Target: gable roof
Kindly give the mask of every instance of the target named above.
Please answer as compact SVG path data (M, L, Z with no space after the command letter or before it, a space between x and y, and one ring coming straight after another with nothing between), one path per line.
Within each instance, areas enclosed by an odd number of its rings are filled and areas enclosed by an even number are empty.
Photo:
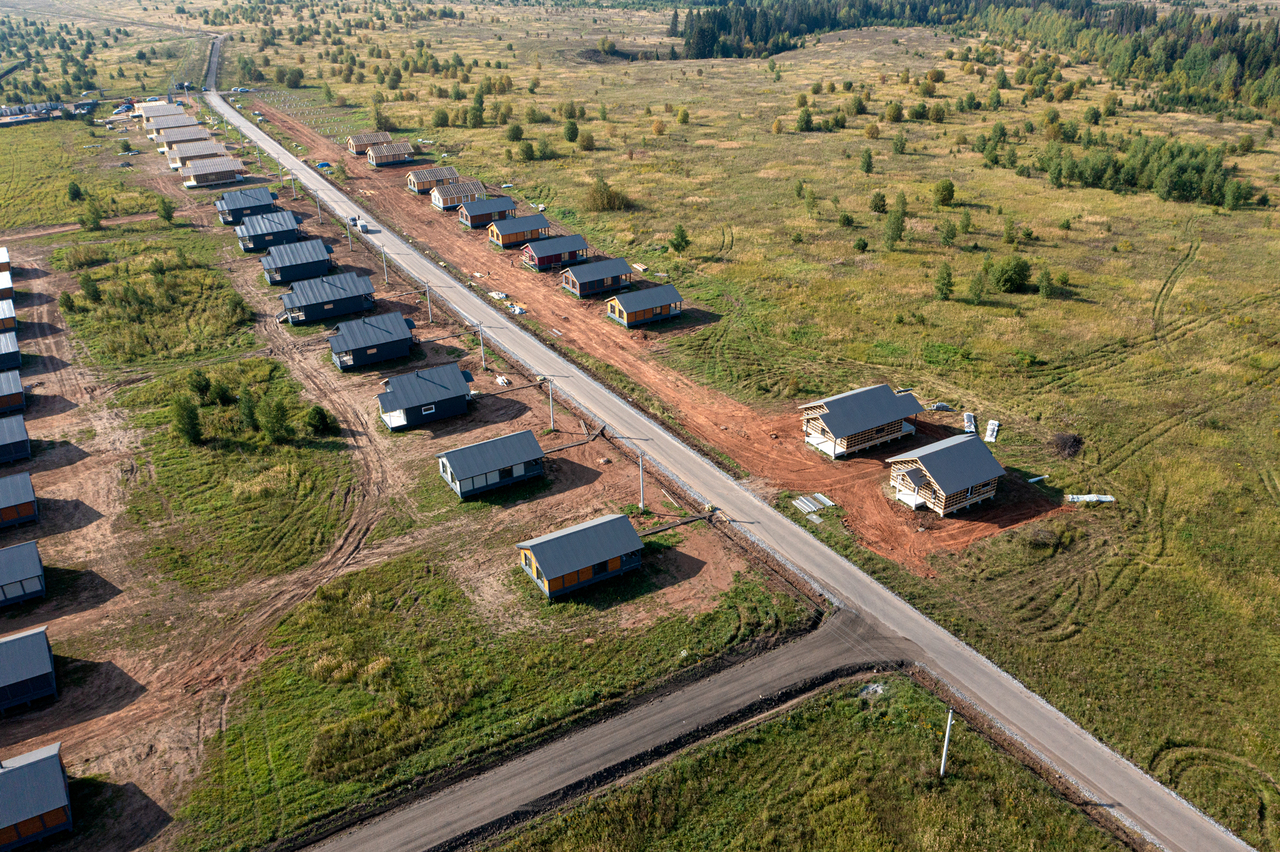
M377 396L382 412L400 411L466 395L471 392L468 384L472 379L470 372L461 370L456 361L455 363L392 377L385 381L386 390Z
M538 258L575 251L585 252L588 248L585 239L580 235L561 236L529 243L528 248L532 249L533 255Z
M134 113L147 117L154 117L179 114L184 114L184 108L175 104L164 102L144 102L135 106Z
M501 196L495 198L481 199L462 203L460 209L471 216L481 215L516 209L516 202L510 197Z
M10 299L6 298L4 299L0 299L0 319L16 318L16 314L13 301Z
M37 542L31 541L0 549L0 587L12 583L43 575L43 566Z
M376 156L385 154L390 155L408 155L413 153L413 149L411 143L401 142L392 142L388 143L371 146L366 153Z
M185 177L193 177L198 175L228 172L243 172L247 170L241 160L228 156L226 157L217 157L192 161L186 166L180 169L180 174Z
M351 297L375 294L375 289L370 279L353 272L343 272L333 275L323 276L296 282L291 285L291 291L280 295L285 308L296 308L310 305L323 304Z
M531 215L511 218L491 222L489 227L496 229L497 233L502 236L530 231L547 229L551 226L543 213L538 213Z
M46 633L47 627L41 626L0 638L0 685L14 684L53 671L52 655Z
M952 494L1003 475L1006 471L994 458L986 444L976 434L961 434L888 459L888 463L917 460L945 494Z
M35 496L29 473L25 472L0 478L0 507L15 506L35 501Z
M162 116L150 121L146 122L145 129L149 131L161 131L181 127L198 126L198 122L192 117L185 115L180 115Z
M616 294L611 299L618 302L627 313L632 313L684 301L674 285L667 284L662 286Z
M642 548L643 544L627 516L614 514L598 518L518 544L519 548L528 549L534 556L545 577L554 578Z
M453 166L439 166L431 168L415 170L408 173L408 178L412 178L415 182L445 180L458 178L458 174L456 170Z
M11 330L9 331L0 332L0 354L7 354L19 351L15 332Z
M544 457L544 452L530 429L437 454L437 458L445 459L457 479L464 479L513 466L518 463L533 461Z
M381 131L377 131L359 134L354 134L348 137L348 145L352 142L358 145L363 144L374 144L390 142L392 138L389 132Z
M922 412L923 408L911 393L895 394L887 383L858 389L802 405L801 409L823 404L829 411L818 416L832 435L838 438L853 435Z
M411 330L415 327L413 321L405 318L399 311L340 323L335 326L335 334L328 339L333 352L346 352L401 340L412 337Z
M485 194L484 184L479 180L467 178L460 180L456 183L434 187L431 191L432 195L437 195L442 199L474 194Z
M0 415L0 446L5 446L10 444L28 441L28 433L21 413L11 415Z
M55 809L69 805L65 774L60 757L60 743L56 743L0 762L0 824L7 827Z
M11 394L19 393L23 391L19 371L15 369L0 371L0 396L7 396Z
M215 154L227 155L227 151L223 145L210 139L192 141L184 141L167 148L167 154L170 158L177 159L182 157Z
M173 128L166 130L159 140L168 151L180 143L200 140L212 140L212 134L206 128L199 126L190 126L192 127Z
M575 267L567 271L575 281L582 282L596 281L632 273L632 269L624 259L618 258L600 260Z
M260 259L265 270L271 270L312 263L321 260L327 260L332 251L319 237L293 243L273 246L269 248L267 256Z
M223 193L220 199L215 202L217 210L240 209L261 206L273 203L277 195L264 186Z
M235 227L235 233L238 238L259 236L297 230L300 221L291 211L276 211L246 217L242 220L242 224Z

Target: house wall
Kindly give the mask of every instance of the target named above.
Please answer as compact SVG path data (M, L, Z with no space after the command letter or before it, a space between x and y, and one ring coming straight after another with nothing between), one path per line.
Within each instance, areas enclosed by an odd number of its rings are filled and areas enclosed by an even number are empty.
M369 164L378 167L385 165L412 162L414 158L412 154L405 155L395 154L383 154L379 155L370 153L367 157Z
M531 250L526 249L523 254L523 263L540 272L557 266L568 266L582 261L582 252L576 251L536 258Z
M608 304L608 316L628 328L630 328L664 319L681 314L680 303L659 306L643 311L626 313L617 301L611 300Z
M271 284L284 284L322 276L330 269L330 260L326 258L314 262L294 266L284 267L275 271L278 277L267 276Z
M263 214L273 212L277 209L275 203L271 204L221 212L220 217L223 223L229 225L240 225L245 217Z
M256 235L239 241L243 251L259 251L268 250L271 246L297 242L301 237L301 232L298 228L293 230L276 232L269 234Z
M6 285L0 285L0 299L8 299L12 300L14 297L14 288L12 284Z
M424 406L416 406L404 411L406 423L405 428L409 428L452 417L466 414L468 409L468 399L464 395ZM424 412L423 407L433 408L433 410Z
M911 460L901 462L895 462L891 469L891 483L897 488L907 491L914 491L913 485L905 478L906 472L913 469L920 470L926 481L916 493L923 498L928 508L942 516L995 496L998 477L967 489L946 495L919 462Z
M20 351L15 351L11 353L0 354L0 370L18 369L20 367L21 357Z
M0 586L0 606L7 606L37 597L44 597L46 593L44 577L42 573L27 578Z
M448 466L446 459L440 459L440 472L445 481L460 497L464 498L480 493L513 484L544 475L543 459L539 459L517 464L512 467L465 479L458 480ZM505 470L508 475L503 476Z
M548 597L555 597L574 592L587 586L640 567L641 551L637 550L622 554L592 566L586 566L559 577L549 578L542 574L541 568L531 552L525 549L520 549L519 554L522 567Z
M45 837L64 831L73 830L69 807L64 806L53 810L11 826L0 827L0 852L5 852L37 841Z
M26 409L25 394L21 392L12 394L0 396L0 414Z
M490 222L502 220L506 219L510 211L503 210L492 213L481 214L476 216L469 216L465 210L460 212L459 221L470 228L474 229L487 226Z
M12 330L16 329L16 317L5 317L0 319L0 331Z
M38 511L36 502L30 502L8 506L0 507L0 527L15 526L22 523L38 520Z
M29 440L24 440L12 443L0 445L0 463L7 463L30 458L31 456L30 444Z
M579 296L597 295L622 289L628 283L626 277L621 275L599 280L583 282L578 282L571 272L566 272L562 277L562 286Z
M217 185L237 182L239 175L235 172L213 172L194 176L188 181L196 186L204 186Z
M372 297L360 296L353 296L348 298L336 300L331 303L308 305L302 308L303 317L297 321L290 317L291 324L296 324L319 321L333 317L343 316L369 309L373 306Z
M435 195L432 198L432 203L437 209L444 210L451 210L456 209L462 204L470 201L483 199L483 194L476 192L463 193L464 194L437 199Z
M341 370L351 369L366 365L408 356L412 340L411 336L404 339L381 344L374 347L363 348L350 352L351 363L344 365L339 357L341 353L333 353L334 364Z
M23 706L40 699L51 696L56 697L57 691L54 675L52 671L15 683L0 686L0 713L17 706Z
M504 236L490 230L490 242L505 248L517 247L546 237L545 229L538 230L526 231Z

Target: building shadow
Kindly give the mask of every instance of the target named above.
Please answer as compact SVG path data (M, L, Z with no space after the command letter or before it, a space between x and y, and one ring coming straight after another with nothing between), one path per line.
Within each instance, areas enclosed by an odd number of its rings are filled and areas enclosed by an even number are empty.
M55 335L63 331L64 329L52 323L36 321L20 321L17 330L17 338L19 342L44 338Z
M465 434L476 429L498 423L505 423L515 421L530 411L530 407L522 401L501 396L480 395L473 402L467 415L427 424L419 428L434 438Z
M66 499L42 497L37 489L37 506L39 513L39 529L42 536L82 529L90 525L103 517L101 513L80 499Z
M20 370L24 380L34 376L43 375L53 373L70 366L68 362L56 356L48 355L37 355L23 352Z
M121 590L93 570L76 570L47 565L44 569L46 592L45 597L32 599L0 609L0 632L11 632L44 623L52 620L92 609L109 601L120 594ZM10 623L18 620L27 621L29 625Z
M78 408L79 404L59 395L41 394L33 392L27 394L27 407L23 413L26 420L30 421L65 413Z
M147 688L112 662L83 660L54 654L54 667L59 696L43 698L27 707L16 707L5 711L4 724L0 728L0 748L5 748L38 736L53 735L57 732L119 711L132 704L146 692Z
M11 269L11 278L14 282L23 281L36 280L47 277L51 274L47 271L35 266L13 266ZM44 302L53 301L52 297L46 297Z
M61 440L55 440L31 439L32 459L33 463L32 472L58 469L75 464L89 456L87 452L69 441Z
M129 852L144 847L172 822L172 817L134 783L115 784L98 777L69 778L71 810L75 830L69 834L53 836L39 847L54 852L92 849L98 852Z
M589 466L564 458L559 458L555 456L548 456L544 462L544 468L552 483L552 487L548 490L548 495L565 493L579 487L592 484L602 475L601 471Z
M699 308L685 308L678 317L638 326L630 331L643 331L659 337L674 333L683 332L717 323L724 315Z
M14 290L14 306L16 310L21 310L27 308L36 307L54 302L54 297L44 293L21 290ZM40 270L40 275L31 277L42 277L47 274Z

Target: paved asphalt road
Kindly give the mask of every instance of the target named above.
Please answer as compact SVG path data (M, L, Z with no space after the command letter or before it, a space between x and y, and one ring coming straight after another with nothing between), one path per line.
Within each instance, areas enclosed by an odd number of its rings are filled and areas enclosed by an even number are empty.
M212 91L207 96L208 104L289 171L339 217L359 216L371 225L367 241L385 250L388 260L432 289L470 323L483 324L485 336L536 373L550 377L561 392L673 474L751 536L787 561L833 598L871 622L882 635L907 637L920 650L915 662L929 670L1074 783L1086 798L1109 807L1113 814L1164 848L1192 852L1250 848L1128 761L1119 756L1006 673L744 489L708 461L511 322L510 318L420 254L395 233L388 231L347 196L285 150ZM365 828L370 843L347 848L384 849L376 822ZM528 799L523 792L510 791L501 801L511 811ZM479 803L468 803L464 809L479 811ZM210 69L217 67L218 43ZM211 70L209 88L215 88Z

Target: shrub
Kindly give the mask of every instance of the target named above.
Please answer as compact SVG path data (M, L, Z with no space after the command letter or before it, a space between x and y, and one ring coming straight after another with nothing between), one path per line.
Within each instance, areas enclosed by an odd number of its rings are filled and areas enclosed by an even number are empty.
M1006 293L1015 293L1024 290L1030 281L1031 271L1029 262L1024 258L1017 256L1009 256L1003 258L994 265L991 275L991 283L998 291Z
M546 159L551 159L557 156L554 148L551 144L548 138L544 136L539 138L537 145L537 158L541 160Z
M873 123L867 125L864 131L865 136L869 139L878 139L880 136L880 129L879 125L873 122Z
M655 136L661 136L665 135L667 128L665 122L661 120L655 120L652 125L652 131Z
M902 239L905 231L905 215L900 211L896 209L889 214L885 221L884 243L886 250L892 251L896 245L896 243Z
M101 302L101 292L98 284L86 271L79 276L79 284L81 292L90 303L97 304Z
M533 161L536 157L535 149L531 141L525 140L520 143L517 150L519 158L523 161Z
M166 197L161 197L158 202L157 209L157 216L163 221L167 223L172 223L175 210L175 206L173 202Z
M935 298L940 301L945 301L949 299L953 291L953 285L952 270L948 263L943 262L939 267L935 277Z
M275 399L262 406L259 415L259 420L262 430L273 443L283 443L292 438L296 432L288 420L288 412L281 400Z
M564 123L563 132L564 139L568 142L572 143L577 141L579 133L579 129L575 120L568 120Z
M689 124L690 117L688 109L682 108L678 114L677 118L678 124L685 125Z
M70 314L76 312L76 304L72 295L69 291L63 291L60 295L58 301L59 307L64 315Z
M960 218L959 227L959 233L968 235L972 230L972 223L971 216L968 210L963 210Z
M242 386L238 398L238 409L240 422L243 428L250 431L259 431L259 425L256 414L256 402L251 388L247 384Z
M935 204L942 206L949 206L954 199L955 188L953 182L948 179L944 179L937 182L933 188L933 197Z
M335 434L339 431L340 425L335 415L319 405L314 405L304 415L303 424L311 434L318 436Z
M1077 455L1083 447L1083 438L1077 434L1065 433L1056 433L1049 439L1049 447L1059 458L1070 459Z
M906 149L907 140L905 132L900 131L895 137L893 141L893 153L896 155L901 155L905 153Z
M902 121L904 116L903 106L896 102L891 102L886 105L884 112L884 119L892 123L898 123Z
M176 434L192 445L199 444L202 439L202 431L199 416L198 406L188 397L182 396L174 400L170 407L170 417L173 429Z
M811 132L814 128L812 114L808 108L802 108L799 113L796 123L796 132Z
M839 219L839 226L849 228L854 225L854 219L852 215L846 212L840 214Z
M948 219L942 222L939 227L940 237L942 245L948 247L953 245L957 235L957 229L955 223Z
M885 195L882 192L876 191L871 194L869 205L869 209L874 213L882 214L887 212L887 203Z
M595 150L596 147L593 134L587 131L583 131L579 136L578 141L578 146L580 150L586 152Z
M67 193L69 201L74 202L80 201L83 197L83 193L78 184L74 181L69 181Z
M518 123L512 123L507 126L505 133L506 140L510 142L520 142L524 136L523 127Z
M870 148L864 148L861 155L861 169L866 174L871 174L873 170L873 155Z
M449 126L449 115L447 110L443 107L439 107L433 111L432 122L432 126L436 128L442 128Z
M868 243L866 239L860 237L854 242L854 249L860 253L866 252L868 248Z
M211 387L211 381L202 369L196 368L189 373L187 385L190 391L195 395L198 400L204 401L208 398Z
M603 177L598 177L589 191L585 200L585 206L587 210L596 212L626 210L634 206L632 200L626 195L620 191L610 187Z

